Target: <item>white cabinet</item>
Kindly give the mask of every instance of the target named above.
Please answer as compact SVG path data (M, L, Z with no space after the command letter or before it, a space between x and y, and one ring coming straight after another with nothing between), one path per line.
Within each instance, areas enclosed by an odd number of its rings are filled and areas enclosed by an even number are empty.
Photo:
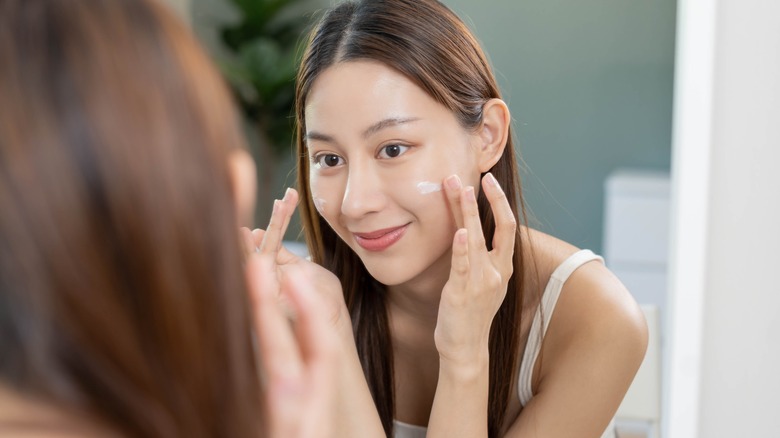
M604 255L607 265L627 287L643 309L649 328L649 345L645 359L617 413L616 425L623 430L638 432L640 436L657 437L660 423L661 376L661 356L664 334L664 324L667 283L667 264L669 241L670 185L668 173L629 169L616 171L608 177L605 184Z
M663 311L665 302L670 208L669 197L670 186L668 173L645 171L619 170L608 176L605 186L605 204L604 257L609 268L618 275L640 304L655 304Z

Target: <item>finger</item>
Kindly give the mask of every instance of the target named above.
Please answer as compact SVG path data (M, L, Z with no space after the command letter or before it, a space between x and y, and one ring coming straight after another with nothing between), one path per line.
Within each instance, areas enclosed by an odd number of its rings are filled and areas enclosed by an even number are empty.
M491 253L495 259L500 260L503 267L512 266L511 260L514 252L517 226L517 222L513 211L503 190L500 186L495 178L491 173L487 173L482 180L482 187L490 204L496 224L496 227L493 239L493 249Z
M279 248L276 259L278 265L285 265L296 262L303 259L303 258L296 254L291 251L283 245ZM251 232L254 243L258 251L263 239L264 233L265 235L265 230L260 229L256 229Z
M259 247L261 254L273 254L274 256L279 249L292 214L297 200L297 192L292 189L288 189L283 199L274 201L271 218L262 241Z
M480 268L485 260L485 256L487 252L484 235L482 230L478 207L474 187L468 186L463 191L461 197L462 210L464 219L464 226L468 232L468 254L470 267L473 271Z
M285 221L284 217L284 205L281 200L273 200L272 214L269 223L263 233L263 237L258 246L258 253L265 255L270 255L275 258L276 251L282 240L281 233L282 226Z
M248 282L253 308L253 323L257 338L260 355L260 362L270 384L275 385L294 387L296 381L300 381L302 373L300 354L290 324L284 316L276 301L277 290L276 274L273 261L267 256L252 255L247 264L247 272Z
M262 244L263 238L265 234L265 230L259 228L252 231L252 236L255 246L256 253L257 252L259 252L260 245Z
M460 178L456 175L451 175L445 179L443 186L444 186L447 200L455 221L456 227L461 228L464 226L461 206L461 198L462 184Z
M256 251L256 247L252 233L249 229L245 227L241 227L239 231L242 244L244 251L245 257L249 257L253 253Z
M459 291L464 290L468 282L469 270L468 241L468 231L463 228L457 230L453 239L451 267L448 284L452 285L454 290Z
M280 236L280 242L277 248L277 250L281 248L281 242L283 239L292 217L295 211L298 202L299 196L297 191L292 188L288 188L286 191L282 201L285 210L285 214L283 217L284 220L281 227Z
M326 307L322 298L317 294L309 277L299 268L292 266L285 273L282 286L297 316L294 326L296 337L304 363L308 366L323 361L327 361L335 347L336 336L334 330L330 325L326 316L322 310Z

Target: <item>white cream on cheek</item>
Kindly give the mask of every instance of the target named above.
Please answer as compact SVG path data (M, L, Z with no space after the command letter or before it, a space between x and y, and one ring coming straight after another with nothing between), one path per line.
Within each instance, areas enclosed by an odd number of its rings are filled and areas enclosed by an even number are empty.
M324 210L326 202L324 199L317 197L313 197L313 202L315 207L320 214L324 216Z
M436 183L427 181L422 181L416 185L417 190L419 193L424 195L433 193L438 192L442 190L442 186L440 183Z

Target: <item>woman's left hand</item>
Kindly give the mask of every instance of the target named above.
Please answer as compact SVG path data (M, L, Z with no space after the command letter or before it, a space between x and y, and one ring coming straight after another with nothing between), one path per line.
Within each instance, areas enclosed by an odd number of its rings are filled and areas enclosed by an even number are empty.
M443 288L435 333L435 342L442 361L448 361L459 366L469 365L477 358L487 358L489 334L492 321L506 294L508 282L513 270L512 258L514 251L517 225L513 212L504 193L492 174L488 173L482 180L482 187L490 203L496 225L492 250L488 251L483 233L474 187L462 187L460 180L456 175L448 177L444 183L446 194L458 228L453 240L451 269L449 279Z
M344 299L340 282L336 276L325 268L309 260L292 253L282 245L284 235L298 202L298 192L293 189L288 189L283 199L274 201L273 212L267 229L256 229L252 231L246 228L241 229L245 250L248 255L257 253L268 256L273 260L278 279L281 280L291 268L297 268L310 278L323 299L324 305L322 311L326 313L329 320L336 329L342 339L350 343L354 343L350 318Z
M383 428L362 369L355 342L349 312L346 306L339 279L331 272L322 266L287 251L282 244L283 237L298 200L298 193L290 188L282 200L275 201L271 219L266 230L254 230L242 229L245 248L249 258L258 257L268 259L272 274L266 275L267 289L279 291L274 298L278 299L284 307L295 312L297 308L289 303L282 285L298 277L308 279L308 283L319 299L315 311L329 322L328 326L318 328L324 333L334 331L337 335L336 349L338 358L335 376L325 377L328 381L318 383L335 387L335 398L331 404L332 418L321 421L321 427L314 429L305 429L311 424L316 424L319 418L310 417L306 409L319 403L313 392L310 398L316 398L311 402L300 400L299 421L302 425L297 429L289 429L295 432L307 430L314 436L325 436L330 420L334 426L332 436L345 437L375 437L384 436ZM282 368L284 360L281 356L277 362ZM277 436L305 436L282 433ZM293 419L280 414L281 419ZM281 335L283 331L277 329L276 334ZM317 336L313 333L310 339L314 340ZM294 424L281 422L282 426ZM295 406L288 403L279 406ZM298 345L305 346L302 339ZM271 329L266 333L275 333ZM312 391L318 388L312 385ZM297 361L286 361L293 364Z

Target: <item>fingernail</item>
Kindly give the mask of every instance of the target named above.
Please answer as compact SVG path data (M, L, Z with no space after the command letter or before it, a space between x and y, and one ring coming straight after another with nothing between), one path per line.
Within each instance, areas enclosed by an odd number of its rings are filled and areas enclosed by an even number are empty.
M291 190L290 188L287 188L284 195L283 200L284 201L286 201L287 200Z
M489 173L486 174L486 179L489 184L490 185L494 187L498 187L498 183L496 179L493 174L489 172Z
M277 213L280 207L281 202L278 200L274 200L273 205L273 213Z
M453 190L459 190L461 187L461 183L460 178L456 175L452 175L447 178L446 179L446 183L449 188Z

